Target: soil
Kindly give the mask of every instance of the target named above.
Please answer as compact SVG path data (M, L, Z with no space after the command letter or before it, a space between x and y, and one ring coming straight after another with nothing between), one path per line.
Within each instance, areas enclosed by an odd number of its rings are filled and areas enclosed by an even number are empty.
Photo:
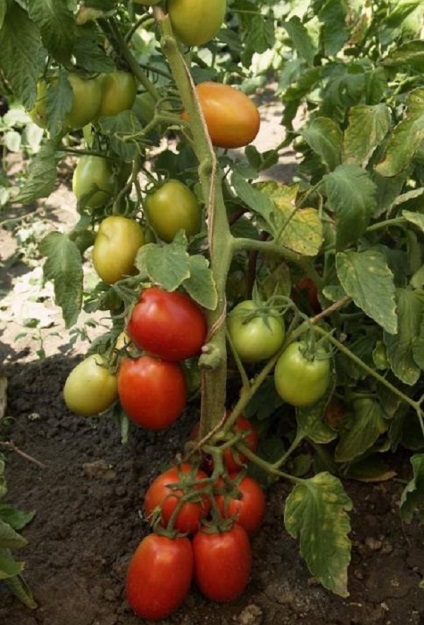
M62 388L67 375L87 348L83 341L72 344L47 291L40 292L39 260L35 254L29 261L15 256L15 244L7 231L0 232L3 266L0 271L6 295L0 302L0 332L4 344L0 345L0 373L9 379L7 412L1 423L1 438L12 443L18 451L7 451L8 500L25 510L36 510L34 520L22 531L29 544L18 554L26 563L25 578L39 605L33 612L23 606L0 584L0 625L136 625L143 621L133 615L124 597L125 572L131 554L149 528L141 512L143 496L150 481L181 450L197 416L187 414L164 433L151 433L133 427L127 444L121 444L118 427L111 419L83 419L68 412L62 400ZM342 599L323 589L310 575L294 541L285 531L282 518L284 502L290 487L281 481L267 490L267 513L262 530L252 541L254 566L248 587L236 601L221 605L206 601L194 587L180 609L163 623L178 625L297 625L304 622L310 625L424 625L424 551L422 527L415 523L403 526L397 509L404 484L393 480L376 484L345 481L345 487L355 505L351 517L352 560L349 570L349 597ZM75 219L74 202L67 184L61 184L51 199L35 207L39 223L68 226ZM271 148L280 142L280 128L274 126L274 135L268 131L265 138ZM270 177L291 177L286 165L281 171L272 171ZM408 479L403 459L397 459L399 476ZM28 316L38 323L26 324Z

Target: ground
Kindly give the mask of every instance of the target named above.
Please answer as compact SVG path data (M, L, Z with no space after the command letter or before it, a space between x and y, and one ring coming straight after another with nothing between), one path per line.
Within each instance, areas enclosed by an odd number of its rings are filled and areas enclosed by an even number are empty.
M163 434L132 428L128 444L122 445L116 423L101 418L88 420L69 413L62 400L62 388L67 375L85 350L84 340L71 345L72 335L64 331L59 312L51 304L49 286L39 296L40 270L36 254L31 260L14 257L14 243L6 230L0 233L1 273L5 298L0 300L1 374L8 378L8 403L2 423L2 439L13 443L18 451L7 451L8 499L23 509L36 511L34 519L23 532L29 543L19 554L26 563L25 577L39 605L33 612L22 606L0 585L0 623L7 625L135 625L141 621L132 614L124 598L125 567L136 546L149 529L141 511L144 492L153 477L180 451L197 417L188 414ZM396 479L372 485L346 480L345 487L353 502L352 529L353 552L349 573L349 597L340 599L322 588L309 574L295 542L283 528L282 516L289 485L280 481L267 491L267 512L264 526L253 540L253 570L249 585L239 600L220 606L205 600L194 587L181 608L166 623L177 625L278 625L307 623L311 625L422 625L424 621L424 589L420 588L424 571L423 529L417 523L402 525L398 509L404 479L409 479L404 457L395 457L392 462L398 472ZM52 221L64 228L75 219L73 199L65 183L60 185L51 200L36 207L40 227L48 229ZM287 167L271 175L288 175ZM268 132L266 140L273 139L276 146L278 138Z

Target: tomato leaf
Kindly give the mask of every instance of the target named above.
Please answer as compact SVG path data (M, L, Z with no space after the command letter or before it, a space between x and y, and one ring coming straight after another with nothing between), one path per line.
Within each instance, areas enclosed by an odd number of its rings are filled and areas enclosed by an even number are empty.
M12 504L0 503L0 520L8 524L15 530L19 530L26 526L33 518L35 515L35 511L29 512L23 511L16 508Z
M413 471L413 476L403 491L400 502L400 511L402 518L405 522L410 523L412 519L414 512L417 511L421 519L424 520L424 454L416 454L410 458Z
M308 126L298 131L314 152L319 155L322 160L330 171L334 170L341 163L342 133L338 124L328 117L315 117Z
M349 413L345 418L344 424L347 428L341 432L340 439L335 451L335 461L343 463L350 462L371 448L380 435L388 429L388 423L384 417L384 413L379 402L372 399L365 398L355 401L353 408L353 413Z
M190 277L183 281L182 285L190 296L201 306L209 310L213 310L216 308L218 299L215 282L207 260L200 255L189 256L190 272Z
M47 95L47 109L48 129L52 137L54 137L59 134L62 129L64 119L67 113L71 110L73 98L73 91L67 76L66 72L60 72L58 80L48 86Z
M3 25L0 31L0 68L11 87L15 95L28 110L32 107L36 98L36 86L41 68L36 61L40 56L42 46L40 34L38 28L29 18L27 12L16 4L9 2L3 20Z
M306 61L308 65L313 66L314 58L317 53L317 50L306 28L298 16L293 16L288 21L283 23L283 26L287 32L291 40L293 45L300 57L301 57Z
M0 29L2 28L4 21L6 13L6 8L7 10L6 4L6 0L0 0Z
M5 580L12 577L19 575L22 571L24 567L23 562L16 562L10 554L8 549L4 549L0 548L0 580ZM0 545L1 543L1 534L0 536ZM0 535L1 533L1 526L0 528Z
M255 15L252 20L246 36L243 42L243 46L241 51L241 55L243 63L246 66L250 65L253 54L258 53L262 53L271 48L275 45L275 29L274 20L266 20L260 15Z
M67 234L56 232L52 232L43 239L40 245L41 253L46 257L46 261L44 265L44 275L47 280L52 280L54 284L55 298L56 303L62 308L62 313L67 329L75 323L81 310L83 289L83 280L82 261L81 254L76 244L71 240Z
M394 277L388 265L384 254L376 250L366 250L362 252L347 250L336 255L336 262L337 274L343 288L347 294L351 296L356 305L381 326L390 334L395 334L397 330L397 322Z
M141 150L140 145L140 137L135 136L142 133L142 126L134 112L130 110L127 110L115 115L108 117L100 117L99 124L103 133L109 136L110 142L113 150L126 162L134 160Z
M15 201L25 204L32 202L41 197L48 197L53 190L56 181L57 171L57 163L59 159L56 154L55 145L51 140L43 145L38 153L31 162L29 166L28 176L24 187L15 199Z
M402 44L398 46L382 61L384 66L388 67L407 66L414 69L419 72L424 72L424 41L414 40Z
M361 459L349 466L347 471L343 473L344 477L366 483L375 483L389 480L396 476L396 472L389 468L381 456L381 454L373 454L371 456Z
M18 549L23 547L27 544L27 540L15 531L9 524L4 521L0 519L0 549Z
M343 147L344 155L344 161L347 163L355 164L361 167L365 167L376 149L381 143L390 129L391 118L389 109L386 104L382 103L374 106L360 105L352 107L349 112L349 123L344 135L344 143Z
M136 266L140 271L142 278L147 278L153 283L161 286L168 291L173 291L179 287L184 281L190 278L190 258L185 246L177 235L176 239L169 245L148 244L141 247L137 255L136 262Z
M75 21L72 13L69 9L67 0L32 0L29 4L29 14L32 20L36 23L40 30L43 43L47 50L57 61L66 65L70 62L75 36Z
M13 575L4 580L10 591L26 606L31 609L35 609L37 605L27 585L21 576ZM1 562L5 563L4 562L5 553L1 554L0 552L0 571L2 567ZM23 563L15 563L22 571L23 567ZM9 565L10 563L10 557L9 559Z
M293 489L285 502L284 520L287 531L295 538L300 538L300 551L310 571L322 584L326 588L343 597L348 596L347 585L347 570L350 560L351 545L348 536L351 528L348 513L352 508L352 503L339 480L327 472L316 474L313 478L304 480Z
M308 438L317 444L326 444L337 438L337 432L328 425L323 419L323 413L325 405L328 401L327 395L324 400L320 401L313 405L302 408L298 408L296 411L296 418L300 431Z
M377 189L368 172L355 165L344 164L337 167L334 171L323 178L328 199L328 206L336 215L336 247L340 250L358 239L364 232L377 206L376 197Z
M387 335L383 339L386 345L388 358L393 372L405 384L412 385L417 382L421 374L419 363L423 364L421 352L424 338L423 332L424 328L422 324L424 317L424 292L420 290L412 291L408 289L398 289L396 293L397 298L398 332L395 336Z
M325 56L330 56L336 54L343 46L347 40L350 34L347 24L348 19L347 12L347 5L337 0L326 0L326 2L319 3L320 5L318 16L323 25L321 33Z
M116 67L113 61L105 52L101 44L101 38L99 32L93 27L85 26L84 29L79 29L77 33L77 37L74 44L74 48L73 52L75 56L78 66L83 68L88 72L97 73L113 71Z

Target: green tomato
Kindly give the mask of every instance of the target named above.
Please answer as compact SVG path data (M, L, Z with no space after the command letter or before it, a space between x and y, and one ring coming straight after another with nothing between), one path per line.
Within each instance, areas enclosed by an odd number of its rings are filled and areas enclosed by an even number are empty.
M169 16L174 33L178 40L187 45L192 46L196 46L205 44L211 40L216 35L224 20L226 9L226 0L168 0L167 7Z
M266 313L255 313L257 306L252 300L246 300L236 305L229 315L227 321L227 328L234 347L241 360L248 363L256 363L269 358L275 354L281 347L283 343L285 335L285 328L283 318L274 310L270 310Z
M115 190L115 184L112 165L106 158L94 155L85 155L80 158L74 171L72 183L72 188L77 200L90 193L90 195L85 203L85 207L92 209L100 208L106 204Z
M156 102L152 95L148 92L144 92L136 96L132 109L134 113L140 122L144 125L146 125L152 121L155 113Z
M97 118L116 115L121 112L132 108L136 95L137 85L133 74L122 70L116 71L104 74L100 77L101 93L101 101L97 116Z
M113 284L125 276L133 274L136 271L134 265L136 256L139 249L145 242L143 230L139 223L131 219L118 215L114 215L106 218L102 221L95 239L92 256L93 264L96 271L100 278L107 284Z
M178 180L170 179L157 189L151 193L147 195L145 202L145 209L149 224L160 238L167 243L171 243L179 230L183 230L188 237L198 233L201 226L201 209L198 200L192 191L183 183Z
M117 397L117 378L110 370L106 359L102 356L98 354L94 354L87 357L73 369L66 380L63 392L65 403L69 410L83 416L92 416L103 412L113 404Z
M298 341L290 344L284 351L278 360L275 368L274 379L277 392L284 401L296 407L304 407L315 403L324 396L328 388L330 379L330 360L328 352L321 347L317 348L316 353L308 358L306 342Z

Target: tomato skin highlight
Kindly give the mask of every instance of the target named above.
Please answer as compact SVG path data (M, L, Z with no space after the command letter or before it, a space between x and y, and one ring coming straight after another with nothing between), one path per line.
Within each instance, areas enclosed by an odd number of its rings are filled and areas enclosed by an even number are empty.
M231 86L208 81L196 85L196 90L212 144L216 147L229 148L239 148L250 144L255 138L259 131L260 125L259 111L251 99L241 91ZM182 114L183 119L188 120L188 116L185 110Z
M93 210L101 207L105 205L113 194L115 185L112 166L107 159L96 155L84 155L79 160L73 174L72 185L72 189L78 201L86 194L93 192L85 202L85 207Z
M223 518L228 518L235 517L235 522L243 527L250 536L256 534L262 525L265 514L266 506L266 501L264 493L258 482L249 476L244 476L235 488L240 491L241 497L237 498L228 494L227 495L219 494L214 497ZM222 487L225 481L221 480L217 484L218 487ZM229 477L234 480L234 474Z
M167 5L168 12L172 27L175 35L178 40L186 45L193 46L203 45L210 41L218 32L225 18L226 6L226 0L168 0Z
M118 372L118 394L123 409L130 419L139 426L152 430L161 430L173 424L182 413L186 405L186 388L185 377L181 367L178 363L169 362L157 359L146 354L136 359L122 358Z
M151 193L147 195L145 202L145 210L150 225L159 237L164 241L168 243L172 242L179 230L183 230L188 238L196 234L200 231L201 223L201 209L197 198L187 185L176 179L170 179Z
M207 533L201 529L194 537L192 543L194 559L194 578L199 589L206 598L219 602L231 601L240 595L246 587L251 571L252 558L250 544L247 532L240 526L236 524L230 530L219 533Z
M193 555L191 543L187 538L177 538L173 539L155 534L149 534L140 542L131 559L128 567L126 579L126 598L133 611L143 619L152 620L159 620L170 616L181 604L189 591L193 574Z
M107 361L102 355L96 354L92 354L86 358L73 368L66 380L63 391L64 401L69 410L81 416L93 416L103 412L111 406L118 396L117 385L117 379L110 369Z
M156 508L160 506L161 512L162 525L166 527L179 500L185 494L183 489L175 489L167 486L181 482L181 473L187 474L193 471L192 466L186 463L177 467L173 467L156 477L150 485L145 495L144 506L144 510L146 517L150 517ZM193 533L198 530L202 519L208 514L211 505L207 496L203 495L199 495L199 500L193 501L188 501L183 504L174 522L174 528L182 533ZM206 473L198 469L193 476L195 480L207 479Z
M317 349L316 357L312 360L307 358L303 353L307 345L302 341L295 341L286 348L278 360L275 368L274 375L275 386L278 393L283 400L296 407L304 407L316 403L325 393L329 385L331 368L330 359L327 352L322 348Z
M168 292L158 287L152 287L143 291L138 302L133 310L127 326L127 332L138 347L160 358L171 361L179 361L196 356L199 354L206 339L207 327L204 314L194 301L187 295L178 291Z
M227 320L227 328L235 350L243 362L252 363L256 363L271 357L279 350L283 343L285 335L285 331L284 322L281 316L275 311L270 310L268 314L259 314L255 317L249 318L254 313L257 306L252 300L245 300L236 305L229 314Z
M134 77L132 73L121 70L116 71L104 74L100 76L101 96L101 100L99 109L97 113L97 118L112 116L124 111L132 108L136 97L137 85Z
M101 223L95 239L92 256L93 264L96 271L100 278L107 284L113 284L125 276L135 273L134 263L138 250L144 243L144 233L142 227L134 220L118 215L112 215L105 218Z

